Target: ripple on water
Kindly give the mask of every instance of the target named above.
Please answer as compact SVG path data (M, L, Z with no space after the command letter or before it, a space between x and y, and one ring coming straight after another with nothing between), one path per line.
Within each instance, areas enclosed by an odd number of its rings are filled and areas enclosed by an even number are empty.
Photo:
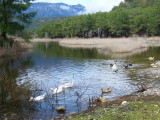
M31 86L33 84L31 83L42 84L42 83L48 88L53 88L60 84L60 82L65 81L69 81L74 79L75 83L75 86L84 87L88 87L87 92L92 94L95 93L100 93L100 88L105 88L111 86L113 89L112 95L113 94L116 96L122 95L127 93L130 93L130 87L128 83L127 83L130 78L126 74L123 69L119 68L119 71L116 73L113 72L109 66L110 62L111 61L103 60L89 60L78 61L70 59L72 60L67 60L61 61L59 65L55 65L51 63L50 65L42 64L36 64L38 65L27 69L26 72L28 74L22 73L17 80L21 80L21 84L24 83L24 84L30 82ZM120 66L122 64L120 63L116 63ZM122 87L124 90L123 92ZM124 92L124 91L128 91L126 92Z

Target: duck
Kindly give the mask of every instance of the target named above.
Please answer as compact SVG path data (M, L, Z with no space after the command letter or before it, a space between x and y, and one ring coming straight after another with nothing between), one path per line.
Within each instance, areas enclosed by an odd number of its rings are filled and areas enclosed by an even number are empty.
M104 89L101 88L102 93L106 93L111 92L111 87Z
M130 66L132 66L132 63L127 64Z
M48 89L52 92L53 95L56 94L63 92L63 86L61 86L63 85L59 86L53 89L53 88Z
M129 68L129 66L132 66L132 63L125 65L125 68Z
M41 101L45 99L46 95L46 93L43 94L34 98L32 97L28 100L30 101Z
M108 100L102 97L100 97L96 100L99 102L104 103L108 101Z
M74 81L73 80L69 82L62 82L62 88L65 88L63 89L68 88L72 88L73 86Z
M117 73L118 69L116 65L116 63L114 63L112 67L112 69L115 73L116 71Z
M149 57L148 59L151 61L155 60L154 59L154 57Z
M59 113L65 113L66 111L65 107L63 106L59 106L61 107L56 107L56 111Z
M115 63L110 63L110 67L112 67L114 64Z
M125 68L129 68L129 67L128 63L126 66L125 64Z
M140 84L139 82L132 82L131 85L135 85L136 86Z

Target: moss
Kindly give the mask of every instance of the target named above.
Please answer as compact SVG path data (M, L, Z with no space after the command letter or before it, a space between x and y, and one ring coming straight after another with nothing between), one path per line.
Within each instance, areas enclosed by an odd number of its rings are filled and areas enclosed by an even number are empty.
M70 119L73 120L149 120L153 119L156 120L160 120L160 112L159 114L160 108L160 102L156 101L157 102L153 101L155 102L128 102L128 104L126 105L122 105L105 108L101 108L96 110L89 113L84 113L79 115L74 118Z

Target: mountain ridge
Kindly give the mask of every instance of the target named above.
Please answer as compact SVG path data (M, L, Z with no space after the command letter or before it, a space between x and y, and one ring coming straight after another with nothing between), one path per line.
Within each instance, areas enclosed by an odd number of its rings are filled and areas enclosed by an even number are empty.
M84 6L80 4L74 5L69 5L65 3L54 3L42 2L38 2L36 3L32 3L31 6L24 12L35 12L37 13L35 17L36 18L51 17L60 17L73 16L77 16L84 13L86 9L85 8Z

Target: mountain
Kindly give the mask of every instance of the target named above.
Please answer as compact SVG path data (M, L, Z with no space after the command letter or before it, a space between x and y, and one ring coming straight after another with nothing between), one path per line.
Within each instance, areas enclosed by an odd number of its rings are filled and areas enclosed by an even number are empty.
M30 7L28 8L26 12L28 13L29 12L37 12L37 16L36 14L35 18L50 17L54 17L75 16L79 15L85 12L85 7L79 4L75 5L70 5L63 3L52 3L41 2L37 3L32 3Z

